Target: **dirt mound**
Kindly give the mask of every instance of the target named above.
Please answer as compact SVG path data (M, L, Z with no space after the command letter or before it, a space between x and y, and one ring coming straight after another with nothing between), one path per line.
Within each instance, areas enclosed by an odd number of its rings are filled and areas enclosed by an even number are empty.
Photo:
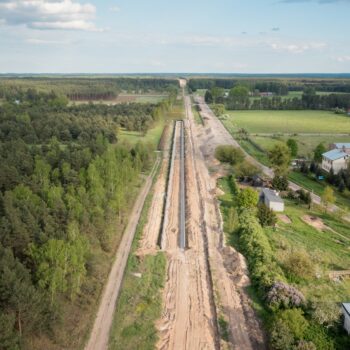
M283 223L290 224L293 222L291 220L287 215L283 214L278 214L277 216Z
M322 219L318 217L306 215L305 214L302 218L302 220L311 226L315 228L320 231L322 231L328 229L328 228L324 223Z

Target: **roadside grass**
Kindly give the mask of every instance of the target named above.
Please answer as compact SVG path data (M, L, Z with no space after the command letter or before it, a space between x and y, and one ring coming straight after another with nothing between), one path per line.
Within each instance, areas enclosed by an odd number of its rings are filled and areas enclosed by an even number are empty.
M204 97L207 90L208 89L197 89L194 93L194 94L199 96Z
M197 124L204 125L204 123L200 113L197 110L195 106L192 107L192 112L194 117Z
M230 111L226 112L227 117L223 121L228 128L234 132L238 131L239 128L244 128L250 133L315 133L350 133L350 120L347 116L339 115L326 111L312 111L308 110L294 111L271 111L261 110L259 111Z
M325 182L316 181L316 179L310 176L314 175L306 175L300 172L296 171L291 171L288 176L289 179L295 183L316 194L317 195L321 196L326 186L331 186ZM336 198L336 202L335 204L343 208L350 209L350 196L344 193L340 193L338 190L334 189L334 194Z
M136 234L128 260L122 287L120 295L118 299L112 327L110 335L109 349L113 350L142 349L149 350L154 349L157 339L157 331L155 325L155 321L160 317L162 304L161 291L165 282L166 258L164 253L160 252L155 255L149 255L140 257L135 254L145 224L147 220L153 194L153 192L147 196L137 228Z

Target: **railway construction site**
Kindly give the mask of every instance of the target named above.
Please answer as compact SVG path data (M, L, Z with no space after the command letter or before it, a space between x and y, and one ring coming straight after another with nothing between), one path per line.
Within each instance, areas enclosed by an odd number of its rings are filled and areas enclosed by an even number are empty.
M160 174L155 185L154 195L150 210L149 220L144 230L139 251L143 253L157 250L159 246L167 254L167 270L166 281L163 292L163 302L161 318L157 321L158 336L157 349L218 349L222 348L247 349L264 349L264 337L258 320L252 309L244 288L249 284L246 265L243 257L232 248L225 245L222 228L222 221L216 196L216 185L217 175L209 173L209 168L214 160L215 143L224 144L231 138L221 124L210 111L203 108L206 119L211 121L203 126L195 123L192 113L190 96L183 94L186 116L183 121L176 121L174 125L173 139L168 156L163 158ZM219 317L227 322L229 337L225 342L221 338L218 323ZM165 198L162 204L161 197Z

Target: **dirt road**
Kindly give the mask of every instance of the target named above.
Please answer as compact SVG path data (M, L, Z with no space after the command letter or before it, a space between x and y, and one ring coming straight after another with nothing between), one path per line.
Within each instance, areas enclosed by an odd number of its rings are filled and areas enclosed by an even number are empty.
M113 319L113 316L116 302L122 282L125 268L137 225L139 221L143 206L146 198L152 185L153 178L155 174L160 161L158 156L151 173L147 178L137 198L134 206L129 218L128 224L124 232L122 240L117 250L115 259L106 284L103 293L90 337L85 349L86 350L103 350L108 348L109 334Z
M214 349L218 347L218 343L215 308L213 304L212 291L209 273L206 262L204 242L198 222L196 218L188 215L192 210L193 205L187 200L186 207L191 208L186 211L186 230L189 250L180 249L179 231L180 225L180 189L181 159L180 155L181 145L181 123L177 123L174 140L175 144L174 170L171 197L171 203L168 222L164 232L166 236L164 248L167 253L168 260L166 286L164 290L163 309L162 316L157 325L159 332L159 340L157 344L157 349ZM187 156L186 158L186 184L187 198L192 195L188 191L196 193L195 186L189 184L188 179L193 177L189 172ZM186 157L188 151L186 145Z

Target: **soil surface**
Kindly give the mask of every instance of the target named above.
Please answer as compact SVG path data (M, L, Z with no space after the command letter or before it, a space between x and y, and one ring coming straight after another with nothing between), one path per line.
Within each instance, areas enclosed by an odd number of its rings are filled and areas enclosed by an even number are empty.
M217 190L216 184L217 174L207 170L211 167L218 165L213 155L218 144L234 144L232 138L215 117L206 114L205 126L197 125L192 114L190 97L184 96L186 111L185 127L186 143L185 171L186 175L186 223L187 249L183 250L179 248L178 236L179 218L179 175L180 171L179 146L175 147L176 151L171 194L171 203L164 240L164 248L168 255L167 277L163 295L163 310L161 319L157 323L159 338L156 349L217 349L225 345L219 336L217 321L219 315L227 320L230 336L230 340L226 347L237 349L265 349L265 339L259 322L251 307L251 303L244 289L249 283L245 258L232 248L225 246L222 228L222 221L216 196ZM175 141L179 143L179 129L176 133Z

